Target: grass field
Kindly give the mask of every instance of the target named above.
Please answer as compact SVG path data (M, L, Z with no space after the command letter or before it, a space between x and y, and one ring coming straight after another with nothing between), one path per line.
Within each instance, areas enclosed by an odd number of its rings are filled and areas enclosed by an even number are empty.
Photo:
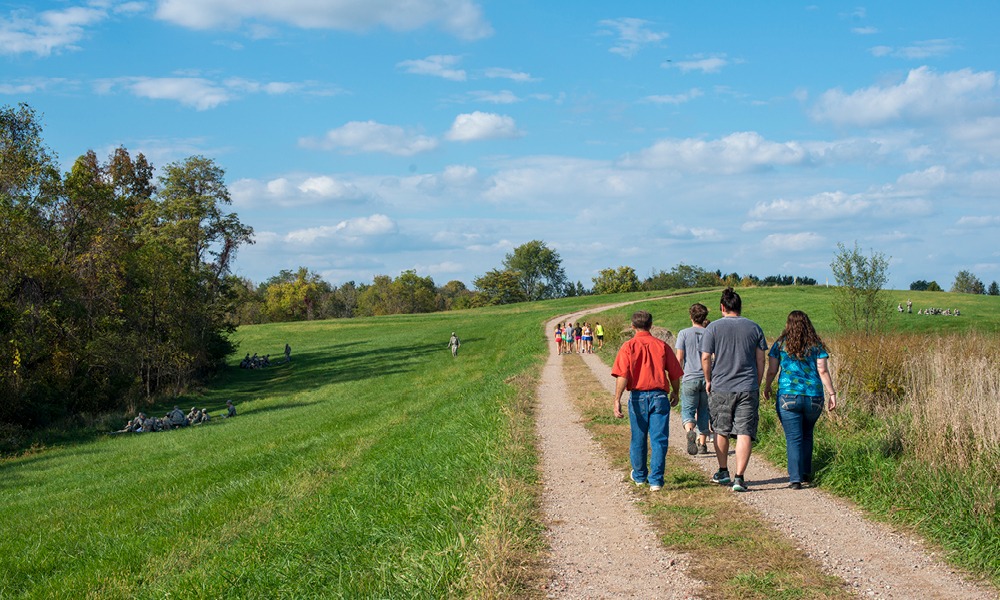
M546 318L586 307L656 294L575 298L453 313L246 327L238 331L233 366L246 351L280 357L286 341L293 347L292 362L255 372L230 367L202 395L181 399L181 409L205 405L217 416L228 398L237 404L239 417L167 433L76 438L0 461L0 598L324 597L369 598L516 597L537 595L543 544L537 512L537 475L530 404L535 381L548 341L539 328ZM817 289L742 290L747 316L759 320L772 340L790 308L802 308L814 315L821 329L829 325L829 290ZM896 326L929 333L940 327L979 327L994 333L1000 325L996 299L935 295L963 308L962 318L905 316ZM661 324L676 331L686 323L686 307L695 300L717 306L718 290L697 295L645 303ZM453 329L464 341L458 360L452 359L445 345ZM174 401L147 412L163 415Z

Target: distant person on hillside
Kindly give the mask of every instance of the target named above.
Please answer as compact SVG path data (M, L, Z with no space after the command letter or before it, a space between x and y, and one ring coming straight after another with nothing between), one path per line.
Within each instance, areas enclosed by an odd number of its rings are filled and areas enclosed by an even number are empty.
M650 484L650 491L660 491L664 483L665 459L668 445L670 408L678 403L678 394L683 371L669 345L650 334L653 320L652 315L645 311L636 311L630 321L636 335L620 347L612 369L616 382L613 404L613 413L616 418L624 418L620 397L629 390L629 412L631 436L630 448L631 478L636 485Z
M227 412L224 416L224 418L231 418L236 416L236 408L231 400L227 400L226 404L227 408Z
M912 302L909 298L906 303L907 312L908 314L912 314Z
M595 322L594 333L598 341L598 349L602 349L604 344L604 331L603 327L599 322Z
M452 332L448 345L451 351L453 357L457 357L459 346L460 348L461 343L458 337L455 332Z
M583 329L582 324L578 321L573 330L573 336L575 344L575 348L577 353L583 353L582 335Z
M748 490L745 475L757 431L759 418L759 391L763 374L767 344L761 328L754 322L741 316L742 305L740 296L730 287L722 292L720 307L723 317L710 323L706 328L701 341L701 359L709 400L709 407L719 469L712 478L713 482L728 485L731 481L733 492L744 492ZM728 469L728 454L731 437L736 439L736 470L731 479Z
M557 324L555 328L554 335L554 339L557 351L557 354L561 355L563 352L562 324Z
M789 314L785 328L772 346L769 353L770 359L764 387L764 399L770 399L772 382L780 367L776 410L785 434L789 481L791 489L801 489L803 483L812 482L812 460L815 424L822 414L824 402L824 387L828 395L827 408L831 411L837 407L837 397L827 363L829 354L805 312L795 310Z
M675 344L675 354L684 371L681 383L681 415L687 438L687 451L691 456L700 452L708 455L707 440L709 433L709 418L708 395L705 389L705 380L701 362L700 343L706 327L709 323L707 308L700 303L695 303L688 309L692 326L678 332Z
M585 323L582 329L582 336L583 352L589 353L593 353L593 333L590 327L589 323Z
M286 343L284 351L285 360L284 362L286 363L290 361L291 352L291 348L289 344L287 343Z
M573 327L571 322L567 322L563 329L563 335L564 345L565 349L564 352L568 354L573 352Z

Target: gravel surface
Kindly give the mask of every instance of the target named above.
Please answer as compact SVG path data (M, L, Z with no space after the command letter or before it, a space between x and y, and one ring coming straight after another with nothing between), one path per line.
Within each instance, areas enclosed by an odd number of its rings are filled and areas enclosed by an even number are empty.
M538 430L544 488L543 506L547 520L553 578L548 588L550 598L696 598L701 585L686 574L689 557L663 549L646 518L638 510L621 472L615 471L582 424L568 397L561 367L563 357L552 351L547 361L538 390ZM888 526L865 519L860 511L845 501L814 488L792 490L787 487L787 473L753 455L746 476L751 489L738 497L789 537L807 555L818 559L828 573L842 578L859 597L888 599L959 598L966 600L999 598L994 590L967 580L928 551L919 541ZM609 407L614 385L609 368L595 355L581 355L608 391ZM670 424L670 450L687 458L681 420L675 411ZM688 457L709 476L718 468L714 455ZM545 325L547 335L559 321L575 321L577 314L562 316ZM638 573L652 574L638 579Z

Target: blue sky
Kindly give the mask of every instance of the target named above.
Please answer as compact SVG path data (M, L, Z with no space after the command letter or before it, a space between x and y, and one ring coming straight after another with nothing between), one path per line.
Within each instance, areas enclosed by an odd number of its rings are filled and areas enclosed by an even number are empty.
M959 270L969 269L987 283L1000 278L1000 88L997 2L881 2L872 4L714 3L425 0L166 0L147 2L0 2L0 105L27 102L43 115L46 141L66 168L89 148L106 157L119 145L144 154L158 167L200 153L224 167L235 210L255 231L256 244L239 251L234 271L259 283L281 270L306 266L334 284L412 269L441 285L454 278L466 283L493 268L517 245L538 238L559 252L569 279L587 284L603 268L631 265L641 277L682 262L727 272L808 275L825 282L838 241L891 256L890 286L904 289L916 279L936 280L947 289Z

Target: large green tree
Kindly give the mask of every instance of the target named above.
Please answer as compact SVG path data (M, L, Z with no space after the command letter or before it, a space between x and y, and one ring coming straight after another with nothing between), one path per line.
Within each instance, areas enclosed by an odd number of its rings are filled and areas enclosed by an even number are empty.
M956 276L950 291L954 292L970 294L977 294L981 295L986 293L986 288L981 280L971 272L967 270L962 270Z
M607 268L600 271L598 276L592 279L594 284L593 291L594 294L602 294L621 293L637 291L641 285L637 276L633 268L628 266L621 266L616 269L612 268Z
M506 255L503 265L507 271L517 274L517 278L527 300L536 300L552 298L560 296L566 285L566 276L561 264L561 259L558 253L539 240L533 240L515 248L512 252Z
M527 296L523 287L521 278L518 272L511 270L498 270L494 269L481 276L474 279L474 284L479 292L482 304L489 305L498 305L522 302L527 300Z

